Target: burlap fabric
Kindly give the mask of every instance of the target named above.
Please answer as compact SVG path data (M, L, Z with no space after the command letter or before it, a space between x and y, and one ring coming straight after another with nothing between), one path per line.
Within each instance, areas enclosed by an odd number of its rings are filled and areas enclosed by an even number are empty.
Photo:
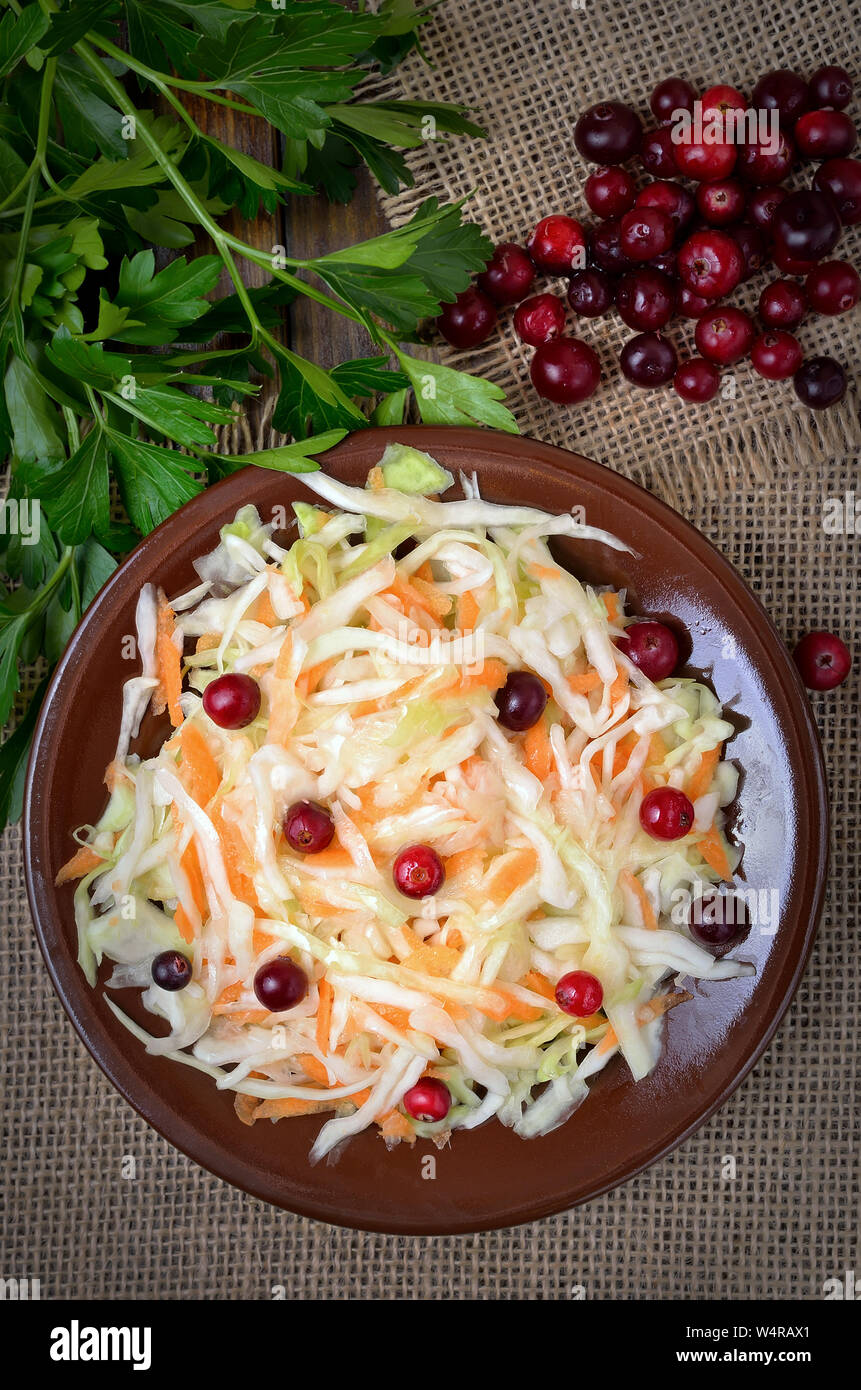
M135 1117L88 1058L53 995L36 949L23 891L17 830L2 845L3 956L0 1025L4 1042L3 1177L6 1196L1 1274L40 1277L44 1297L269 1298L278 1284L293 1298L568 1299L582 1286L587 1298L821 1298L824 1280L861 1270L858 1241L858 976L859 766L856 674L843 690L815 700L829 768L834 812L833 874L825 916L806 977L775 1041L740 1090L686 1145L625 1187L575 1212L519 1229L456 1239L406 1239L338 1231L278 1212L231 1189L179 1155ZM579 190L584 171L571 142L572 115L604 94L632 100L642 108L657 77L682 72L702 88L721 79L748 89L761 71L841 61L861 79L858 0L726 6L695 0L633 7L621 2L448 0L425 31L432 71L413 61L387 89L398 96L466 101L478 109L492 131L489 143L424 149L412 159L417 189L386 205L399 221L429 192L452 198L476 188L473 212L493 236L521 238L540 214L585 209ZM573 412L543 403L529 388L526 359L506 322L501 335L468 360L505 387L523 430L594 456L652 489L690 518L735 562L790 640L809 627L832 628L859 645L861 502L857 387L841 409L816 417L798 407L788 386L766 387L745 368L737 372L738 397L703 408L681 407L670 392L638 393L614 376L593 401ZM857 368L858 312L853 319L811 322L801 329L808 351L828 351ZM828 533L821 524L827 498L846 500L858 491L858 532ZM585 332L609 367L622 333L602 322ZM857 260L861 236L840 243Z

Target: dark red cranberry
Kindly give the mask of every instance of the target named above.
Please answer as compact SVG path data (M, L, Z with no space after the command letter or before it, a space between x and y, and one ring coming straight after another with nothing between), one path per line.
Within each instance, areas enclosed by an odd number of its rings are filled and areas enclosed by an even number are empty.
M709 360L723 366L730 365L738 361L748 353L755 337L755 329L751 318L742 310L732 306L714 308L698 320L695 331L695 341L698 351Z
M770 143L757 140L746 142L739 147L737 173L742 180L759 185L773 185L781 183L791 169L795 158L795 145L789 135L781 130L776 151L770 150Z
M727 179L709 183L702 183L698 186L696 194L696 205L700 213L707 223L716 226L723 226L740 220L745 210L746 199L742 184L737 179Z
M861 221L861 160L850 158L838 158L827 161L818 168L814 177L814 184L817 189L831 198L841 222L846 225L853 225Z
M274 959L261 966L255 974L253 985L255 995L262 1006L270 1012L283 1012L294 1007L304 999L308 991L308 978L304 971L288 955Z
M701 98L702 110L702 118L704 123L712 119L717 114L723 116L729 111L744 111L748 108L746 100L741 92L731 86L724 84L718 84L707 89Z
M677 294L676 311L680 316L693 319L697 319L714 307L716 302L714 298L707 298L696 294L686 285L682 284Z
M422 1122L435 1123L445 1119L451 1107L451 1095L446 1084L437 1078L425 1077L404 1093L403 1100L404 1108L411 1117Z
M720 373L717 367L700 356L681 363L674 376L674 388L681 398L689 402L704 403L714 398L720 387Z
M530 377L535 388L541 396L559 404L576 404L586 399L594 393L600 383L600 363L595 351L580 339L561 337L537 348L530 367Z
M751 191L748 197L747 206L748 215L752 223L766 236L770 233L775 212L778 206L788 195L788 190L781 186L775 186L758 188Z
M622 251L620 242L621 224L620 219L609 219L592 230L590 237L590 250L592 259L597 266L610 274L621 274L632 268L633 262Z
M834 260L818 264L808 275L805 284L808 305L817 312L829 316L842 314L855 306L861 296L861 278L852 265L845 261Z
M568 300L572 308L581 316L589 318L599 317L608 311L613 304L615 291L613 282L608 272L598 269L591 268L574 273L570 280L568 291Z
M582 225L575 219L565 215L551 215L540 220L533 231L527 244L529 253L535 265L541 270L553 275L569 275L572 271L584 267L586 259L586 240Z
M678 77L671 77L658 82L650 97L650 108L655 118L662 122L670 121L678 110L693 113L696 96L695 90L685 79Z
M646 172L658 178L673 178L678 176L678 168L674 154L675 145L671 126L663 126L657 129L645 132L643 138L639 156L641 164Z
M547 702L547 694L543 684L535 675L526 671L511 671L505 683L495 696L498 713L498 722L506 728L515 732L523 732L534 726L542 716Z
M846 678L851 667L851 657L848 647L836 636L826 631L818 630L809 633L798 643L793 653L793 658L805 685L812 690L830 690L842 683Z
M793 381L795 391L802 403L812 409L824 409L840 402L845 395L847 387L847 379L845 370L833 357L823 355L808 359L796 372Z
M690 933L698 943L709 949L725 948L747 934L751 925L746 905L738 895L728 890L710 889L692 903L689 916Z
M765 287L761 293L758 306L759 316L763 324L770 328L789 330L798 326L804 317L806 303L803 290L796 282L786 279L778 279Z
M175 950L165 950L154 957L151 966L151 975L154 983L164 990L173 992L183 989L192 981L192 964L184 954Z
M636 195L636 187L633 177L626 171L618 167L605 167L590 174L584 186L584 194L587 204L594 213L602 219L620 217L633 206Z
M579 153L587 160L602 165L614 165L622 163L634 156L639 150L642 134L642 128L639 116L629 107L619 101L605 101L588 108L578 119L574 132L574 143Z
M535 270L531 258L523 248L513 243L503 243L496 247L486 269L478 278L478 285L497 305L509 305L518 303L530 292L535 276Z
M454 302L444 304L437 322L441 335L455 348L466 349L478 346L490 336L497 322L497 310L491 298L476 286L470 286L459 294Z
M790 70L780 69L771 72L760 78L753 90L751 103L753 108L766 111L774 109L778 110L781 125L791 127L802 112L807 109L809 102L808 86L804 79L798 74Z
M543 293L523 301L516 309L514 315L514 328L522 341L535 347L559 337L564 330L565 322L565 306L558 297L549 293Z
M772 244L772 254L775 265L783 275L805 275L816 266L817 260L797 258L788 254L782 246Z
M772 226L776 249L795 259L816 261L828 255L835 245L840 235L840 224L831 201L826 195L812 190L802 190L790 194L776 210Z
M836 65L827 65L817 69L810 79L808 85L811 103L817 107L827 107L841 109L848 105L852 95L853 85L850 75L843 67Z
M711 143L692 141L684 141L674 145L674 156L678 170L686 177L700 181L713 181L728 178L736 164L737 152L735 144L727 142L717 142Z
M393 863L393 877L395 885L402 894L413 899L422 899L437 894L445 881L445 871L439 855L430 846L419 844L402 849Z
M615 643L634 665L638 667L649 680L656 682L667 678L672 675L679 663L679 649L676 637L672 630L664 624L653 620L645 620L633 623L626 628L624 636L617 639Z
M214 723L222 728L234 730L247 726L256 718L260 710L261 694L259 684L250 676L243 673L226 673L209 682L203 693L203 707L205 712Z
M677 231L683 229L689 222L694 213L695 205L693 195L681 184L667 180L656 180L640 191L636 198L635 210L651 207L656 208L670 217Z
M794 374L801 364L803 357L801 345L795 336L782 330L769 330L756 338L750 350L751 364L758 374L769 380L783 380Z
M655 331L665 326L674 313L675 291L673 284L665 274L653 268L644 267L627 273L619 282L616 292L616 304L620 317L627 326L638 331Z
M679 252L678 263L679 274L684 283L695 293L706 298L717 298L731 292L741 280L745 267L743 255L736 241L725 231L711 230L694 233L684 244Z
M333 839L335 828L333 819L327 810L318 804L310 801L298 801L289 807L283 818L283 829L285 837L294 851L303 854L314 854L325 850Z
M556 1003L561 1011L571 1016L581 1018L589 1018L601 1008L603 1001L603 989L599 980L593 975L584 971L577 970L566 973L558 980L555 990Z
M688 797L678 789L668 786L663 786L653 790L646 795L641 803L639 817L641 826L651 837L667 841L679 839L689 833L694 823L694 808Z
M648 266L659 271L674 280L677 278L677 252L672 249L655 257L647 263Z
M674 222L666 213L653 206L640 206L622 216L620 230L620 244L622 252L633 261L644 262L670 249L673 243L675 232Z
M665 384L673 378L677 365L677 354L671 343L656 333L644 332L629 340L624 346L620 354L620 366L625 377L635 385L644 388L654 388Z
M857 133L853 121L844 111L824 110L809 111L800 118L795 127L795 140L800 151L805 156L821 160L844 157L850 154L856 143Z
M762 233L752 223L742 222L726 228L727 233L737 244L742 254L744 265L741 279L744 283L762 267L766 259L766 248Z

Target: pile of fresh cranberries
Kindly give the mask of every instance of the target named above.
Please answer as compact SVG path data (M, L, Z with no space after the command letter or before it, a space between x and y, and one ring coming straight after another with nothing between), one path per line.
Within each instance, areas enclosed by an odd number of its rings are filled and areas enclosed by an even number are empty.
M537 273L568 279L567 302L580 317L595 318L615 307L624 324L635 332L619 353L622 374L637 387L654 388L672 382L683 401L706 402L720 391L720 371L748 356L756 372L770 381L792 377L797 396L808 407L819 410L841 401L848 387L845 369L831 356L804 358L795 330L807 312L836 316L854 308L861 296L861 277L848 261L831 258L843 226L861 222L861 160L850 157L856 141L856 127L844 110L852 95L852 80L842 67L826 66L807 80L788 70L771 71L756 82L749 104L742 92L721 83L698 96L688 82L675 76L658 83L649 101L657 127L644 131L638 113L619 101L604 101L584 111L576 123L573 141L582 157L600 166L586 178L583 195L597 222L588 227L572 216L557 213L540 219L524 247L509 241L497 246L484 273L442 312L437 324L449 344L462 349L477 347L493 333L500 307L515 305L514 328L521 341L535 349L529 372L538 394L558 404L576 404L594 394L602 377L599 356L586 342L565 333L567 310L559 293L531 293ZM761 290L757 324L750 313L725 302L735 289L772 261L781 275ZM681 361L665 329L674 317L694 319L697 355ZM818 161L811 187L793 192L783 183L799 158ZM753 111L779 124L775 140L754 138L740 114ZM637 159L649 180L643 187L624 165ZM699 127L704 139L674 140L688 116L687 137ZM736 120L714 139L717 117Z

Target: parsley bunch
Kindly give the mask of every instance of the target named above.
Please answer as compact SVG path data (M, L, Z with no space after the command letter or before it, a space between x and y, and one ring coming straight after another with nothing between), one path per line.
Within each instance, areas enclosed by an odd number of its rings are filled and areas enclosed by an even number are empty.
M314 0L0 0L0 435L11 464L0 544L6 583L0 587L0 725L14 707L21 665L42 656L53 666L86 607L127 549L211 481L250 462L291 472L316 467L311 458L357 427L403 421L411 387L425 422L515 427L497 386L412 355L422 320L437 315L487 262L492 244L453 207L428 199L404 228L316 258L296 259L284 254L266 254L225 229L224 214L273 215L290 199L323 190L334 203L350 199L362 163L390 193L412 182L402 152L430 138L484 133L454 104L362 100L356 89L369 72L387 72L415 48L430 10L413 0L382 0L375 11ZM288 349L275 334L282 307L301 294L365 327L375 354L326 370ZM264 375L278 380L272 425L294 443L243 458L217 455L213 427L231 422ZM283 156L276 169L220 141L191 113L224 106L275 128ZM28 749L45 682L0 750L0 825L18 816ZM237 256L267 269L270 283L252 290L242 282ZM215 254L182 255L207 233ZM114 521L113 488L117 488L127 520ZM22 526L37 503L39 527ZM232 289L215 297L225 271Z

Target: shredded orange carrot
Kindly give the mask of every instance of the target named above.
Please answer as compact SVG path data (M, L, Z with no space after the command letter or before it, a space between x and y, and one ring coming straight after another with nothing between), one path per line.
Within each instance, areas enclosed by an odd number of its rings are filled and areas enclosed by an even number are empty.
M385 489L385 478L381 467L377 465L368 472L367 483L368 488L375 491L379 491Z
M237 1002L243 991L243 983L238 981L225 987L214 1002L214 1007L233 1003Z
M183 715L179 701L181 692L181 655L173 639L175 625L174 614L163 592L159 588L158 597L156 641L156 662L159 682L152 695L152 709L155 714L160 714L167 708L172 726L177 727L182 723Z
M120 782L125 781L132 782L129 774L124 764L114 758L108 765L105 772L103 781L112 795Z
M585 673L571 675L568 679L568 684L574 693L583 694L587 694L602 684L601 678L597 671L590 671Z
M431 564L429 560L425 560L415 571L414 578L418 578L428 583L435 583Z
M281 621L273 608L268 587L260 594L253 605L248 616L255 621L270 627L278 626Z
M541 580L553 580L559 576L559 571L557 567L543 565L538 563L533 563L528 566L530 574Z
M212 1009L213 1016L227 1015L231 1022L256 1025L266 1023L272 1016L269 1010L249 1010L232 1011L229 1007L216 1004Z
M451 610L454 604L454 600L451 596L440 591L434 581L421 578L417 572L412 579L412 584L416 591L423 597L426 607L434 617L439 618L445 617Z
M527 769L542 782L546 781L553 769L554 764L553 753L548 732L546 715L542 716L526 733L523 740L524 757Z
M486 857L486 851L479 846L470 849L461 851L448 857L445 862L446 881L456 881L459 887L466 889L478 887L483 876ZM453 940L450 944L455 945Z
M495 904L503 903L534 874L537 864L537 854L533 848L510 851L500 856L490 867L486 876L485 885L489 901Z
M239 1120L250 1127L254 1124L257 1110L261 1102L260 1098L246 1095L241 1093L236 1093L234 1099L234 1110Z
M55 879L55 885L59 886L69 881L81 878L105 862L102 856L89 846L82 846L76 852L60 869Z
M251 858L238 825L224 817L221 803L211 809L210 818L219 837L228 883L233 894L237 899L251 907L257 917L263 915L253 887Z
M268 1118L273 1120L321 1113L334 1109L335 1102L327 1101L310 1100L306 1101L299 1098L264 1100L257 1109L254 1116L255 1120Z
M701 837L697 846L705 862L726 881L732 879L732 872L728 855L724 840L717 828L713 825L707 833Z
M334 994L332 987L327 980L321 979L318 986L319 996L316 1024L316 1041L318 1049L326 1055L329 1050L329 1040L331 1027L332 1009Z
M631 891L637 900L643 919L643 925L650 930L657 930L658 924L651 903L646 892L639 880L628 870L624 870L620 875L620 879Z
M479 615L480 609L477 599L470 590L458 596L457 613L457 623L462 635L473 632Z
M216 632L207 632L198 637L195 649L197 653L207 650L211 650L216 648L220 645L221 639L221 635Z
M460 953L450 946L436 945L421 945L409 955L403 963L404 968L436 977L448 977L460 959Z
M311 1054L299 1054L296 1059L310 1079L324 1086L329 1086L329 1074L326 1066Z
M298 700L295 687L287 680L293 652L292 630L288 628L273 667L269 690L269 725L266 742L286 747L292 733L299 711Z
M649 747L647 757L647 765L652 766L662 764L668 751L667 746L660 732L655 732L650 736Z
M296 683L296 691L300 698L304 699L315 690L321 681L334 664L334 659L329 658L301 673Z
M720 759L720 746L701 754L699 766L691 777L687 789L687 795L691 801L695 801L709 791Z
M626 768L631 755L638 741L638 736L632 732L627 734L620 739L616 746L612 771L612 776L616 777Z
M449 944L454 949L460 952L464 949L465 943L462 933L457 927L447 928L446 937L446 944Z
M369 1006L374 1013L394 1027L402 1031L410 1028L409 1019L410 1015L408 1010L402 1009L396 1006L377 1003Z
M484 688L495 691L505 684L508 673L504 663L497 659L491 658L483 662L481 669L473 673L465 673L455 684L453 694L462 695L478 689Z
M366 1088L344 1099L351 1101L358 1110L370 1098L371 1092L370 1088Z
M180 934L187 943L192 943L194 940L194 930L191 922L187 914L181 904L178 904L174 915L175 924Z
M500 998L500 1006L490 1005L486 1007L479 1004L475 1005L478 1011L497 1021L504 1021L510 1018L516 1018L527 1022L536 1021L542 1017L544 1010L521 1001L512 994L498 986L494 986L493 994Z
M601 598L607 614L608 620L612 623L618 622L622 615L621 602L618 593L608 591L602 594Z
M617 703L625 693L628 687L629 682L627 672L620 667L614 680L609 689L610 700L612 704Z
M447 604L441 611L437 600L428 596L427 591L428 586L421 581L413 584L397 573L390 587L380 595L383 599L393 597L399 600L407 611L411 607L417 607L425 613L435 628L440 628L439 618L449 611L450 603L449 596L444 596Z
M206 807L216 794L221 784L221 776L218 766L200 729L194 724L184 723L178 738L181 754L181 761L179 767L180 778L192 799L202 808Z
M537 970L531 970L518 982L521 986L543 996L549 1000L555 1002L555 988L547 977Z
M347 851L343 849L339 843L334 843L329 847L314 854L313 861L315 869L319 868L347 870L353 868L353 860Z
M415 1143L417 1138L415 1131L406 1118L400 1111L395 1109L387 1112L376 1119L380 1129L381 1136L386 1139L394 1139L401 1140L411 1143Z

